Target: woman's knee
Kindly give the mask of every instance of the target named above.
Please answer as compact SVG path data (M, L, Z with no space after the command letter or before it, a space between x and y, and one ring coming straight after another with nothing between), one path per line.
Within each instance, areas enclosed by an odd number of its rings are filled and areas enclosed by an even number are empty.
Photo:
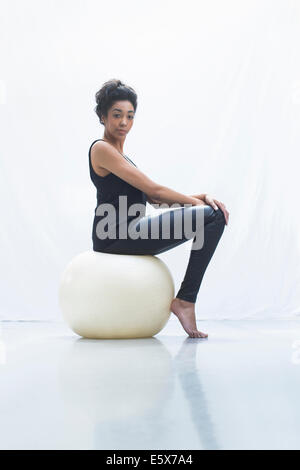
M215 219L217 224L223 228L226 224L226 221L225 216L223 211L219 208L216 212L215 210Z
M210 216L209 222L211 222L213 221L216 225L224 228L225 224L226 226L226 221L225 216L222 210L219 208L216 210L211 207L212 211L213 212L209 212L209 218Z

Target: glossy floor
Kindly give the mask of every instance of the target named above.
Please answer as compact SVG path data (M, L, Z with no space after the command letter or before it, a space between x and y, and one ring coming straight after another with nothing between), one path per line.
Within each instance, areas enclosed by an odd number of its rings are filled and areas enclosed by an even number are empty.
M0 449L229 449L300 449L300 318L285 320L212 321L198 322L198 328L210 334L208 339L193 339L186 336L176 318L172 317L162 332L153 338L126 340L91 340L78 337L63 322L0 322L0 412L1 416Z

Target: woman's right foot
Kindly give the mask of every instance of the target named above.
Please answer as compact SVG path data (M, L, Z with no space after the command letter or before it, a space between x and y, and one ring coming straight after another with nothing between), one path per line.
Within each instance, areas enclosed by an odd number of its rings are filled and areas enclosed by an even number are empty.
M178 298L173 298L171 305L171 310L178 318L185 331L187 332L189 336L194 338L197 337L205 338L209 336L208 335L198 330L196 325L195 312L195 304Z

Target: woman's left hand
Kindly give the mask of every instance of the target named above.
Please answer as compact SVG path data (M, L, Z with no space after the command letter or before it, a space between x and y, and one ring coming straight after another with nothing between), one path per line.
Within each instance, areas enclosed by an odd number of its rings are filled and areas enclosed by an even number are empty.
M225 205L221 202L207 194L203 195L193 196L194 197L202 200L207 204L214 208L212 209L218 210L219 207L223 212L225 217L226 226L227 225L228 225L229 216L229 212L227 210Z

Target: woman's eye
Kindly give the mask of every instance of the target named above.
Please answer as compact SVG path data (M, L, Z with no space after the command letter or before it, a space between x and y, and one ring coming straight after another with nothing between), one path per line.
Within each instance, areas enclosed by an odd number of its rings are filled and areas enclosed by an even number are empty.
M120 117L120 115L114 115L115 119L116 118ZM133 119L133 116L129 116L129 118Z

